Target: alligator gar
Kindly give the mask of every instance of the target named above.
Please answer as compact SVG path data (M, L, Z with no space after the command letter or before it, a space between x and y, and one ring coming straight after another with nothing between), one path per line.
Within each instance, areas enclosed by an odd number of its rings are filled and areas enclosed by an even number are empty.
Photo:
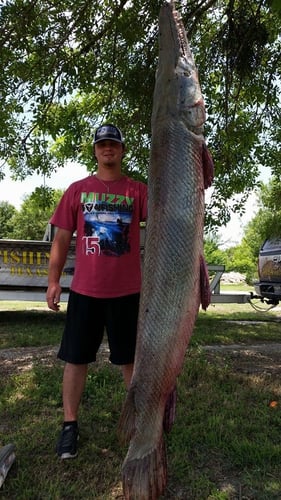
M152 119L152 138L148 178L148 218L146 230L143 276L138 325L138 331L134 371L130 387L120 420L120 430L130 444L122 469L124 494L126 499L145 500L156 500L166 488L167 470L164 431L170 429L174 416L176 380L181 371L186 351L201 302L203 309L207 307L210 299L208 277L203 256L204 188L210 185L213 176L211 159L205 145L203 130L205 119L205 110L195 65L182 21L174 6L174 2L165 2L161 8L159 18L159 56L153 100Z

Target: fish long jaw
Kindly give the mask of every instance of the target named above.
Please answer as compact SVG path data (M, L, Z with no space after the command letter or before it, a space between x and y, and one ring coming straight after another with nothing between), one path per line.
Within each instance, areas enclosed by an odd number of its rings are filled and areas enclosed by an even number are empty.
M188 129L195 134L202 134L203 130L203 125L206 119L204 103L199 84L197 71L187 38L184 26L180 16L174 7L174 2L166 3L161 7L159 18L159 56L154 95L154 103L152 117L152 127L163 117L167 118L167 113L171 115L183 120Z

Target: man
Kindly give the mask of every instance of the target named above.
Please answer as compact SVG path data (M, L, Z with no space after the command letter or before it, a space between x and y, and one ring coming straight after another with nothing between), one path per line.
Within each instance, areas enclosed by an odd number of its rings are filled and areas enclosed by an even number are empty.
M63 398L64 422L57 446L57 455L63 459L76 457L77 453L78 425L78 413L81 397L85 386L88 364L96 360L96 354L102 341L105 328L107 332L111 362L121 366L125 385L129 386L133 369L141 278L140 259L140 221L145 220L147 208L147 189L145 184L133 180L122 174L121 165L125 150L124 140L120 129L111 124L104 124L95 131L94 140L94 154L97 160L97 170L95 174L71 184L64 194L50 222L57 228L50 255L47 297L48 308L58 312L61 291L60 280L73 233L76 231L76 252L75 269L68 302L66 322L58 357L65 361L63 380Z

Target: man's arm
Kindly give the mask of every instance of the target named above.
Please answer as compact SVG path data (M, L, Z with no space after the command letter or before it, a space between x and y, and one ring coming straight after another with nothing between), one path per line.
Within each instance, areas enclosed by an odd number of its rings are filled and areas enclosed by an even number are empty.
M55 311L59 311L59 305L61 292L60 279L66 259L70 244L72 236L72 232L64 229L58 228L55 235L52 245L50 254L48 276L48 287L46 297L47 303L49 308Z

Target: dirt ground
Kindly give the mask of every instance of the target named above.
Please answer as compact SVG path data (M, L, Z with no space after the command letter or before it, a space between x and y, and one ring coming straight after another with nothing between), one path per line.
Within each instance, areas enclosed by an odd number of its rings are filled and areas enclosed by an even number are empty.
M28 347L18 348L0 349L0 376L2 377L9 376L15 373L19 373L28 370L32 369L32 366L40 361L40 365L51 366L57 361L57 353L60 346L44 346L40 347ZM97 362L101 363L104 362L108 362L109 351L107 345L103 344L101 347L97 357Z
M281 372L281 343L258 343L250 345L239 345L215 346L205 346L204 349L207 353L208 359L222 359L222 361L231 361L233 371L251 375L271 374L272 376L280 378Z
M209 360L223 363L227 362L231 362L234 371L250 375L269 374L275 377L280 377L281 373L281 343L257 343L250 345L231 345L223 346L219 345L205 346L204 349ZM0 351L0 376L6 376L26 370L30 370L33 364L39 361L46 366L51 366L56 360L56 354L59 346L44 346L42 347L33 347L2 349ZM108 360L108 349L105 343L101 348L98 360L100 362L104 362Z

